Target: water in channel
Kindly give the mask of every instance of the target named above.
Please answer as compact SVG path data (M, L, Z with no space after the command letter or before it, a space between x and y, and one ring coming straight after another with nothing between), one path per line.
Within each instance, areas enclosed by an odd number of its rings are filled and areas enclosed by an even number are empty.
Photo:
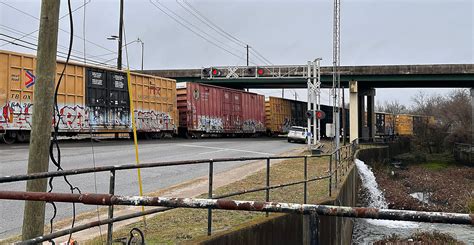
M392 234L395 234L403 238L408 237L412 234L418 231L437 231L450 234L457 239L466 243L467 244L474 244L474 227L467 225L435 224L415 222L366 219L354 219L354 227L352 240L353 244L370 244ZM369 166L359 159L355 159L355 163L359 173L363 187L367 193L367 205L370 207L387 209L388 205L382 191L379 188L374 175Z

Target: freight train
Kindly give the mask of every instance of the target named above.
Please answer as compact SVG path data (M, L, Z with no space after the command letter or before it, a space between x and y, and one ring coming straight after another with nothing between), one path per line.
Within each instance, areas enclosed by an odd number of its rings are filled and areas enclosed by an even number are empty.
M90 133L131 133L130 106L127 75L122 71L70 62L66 68L64 77L59 88L58 101L60 116L54 119L59 121L59 134L69 136ZM7 143L18 141L23 142L28 140L32 122L33 102L33 92L36 80L35 76L36 62L35 56L0 50L0 123L0 138ZM176 80L135 73L131 73L131 80L132 96L135 107L134 113L138 135L145 137L160 137L166 134L171 135L177 133ZM56 68L56 82L66 63L58 61Z
M144 138L159 138L165 135L172 136L178 134L191 138L199 138L205 135L216 136L234 136L243 135L252 136L265 134L272 135L286 134L291 126L306 126L307 102L271 97L266 98L259 94L205 84L188 82L176 84L175 80L131 72L131 82L132 98L135 106L134 113L138 136ZM123 71L71 62L67 65L65 75L59 89L58 98L60 117L54 118L59 121L59 134L69 136L80 134L117 133L131 133L130 105L127 75ZM33 89L35 85L36 57L29 55L0 50L0 134L0 138L7 143L27 141L31 127L32 112L34 108L33 101ZM435 123L434 118L414 115L394 115L386 113L376 113L376 136L397 135L412 135L426 123ZM321 105L321 109L327 115L321 122L320 132L322 137L326 137L326 124L332 123L333 110L331 106ZM345 125L345 132L349 133L349 109L344 109L345 116L340 116L340 126ZM65 63L58 60L56 70L56 82L63 69Z
M389 113L377 112L375 113L376 119L375 125L376 127L376 136L381 136L379 137L394 135L407 136L411 136L416 135L422 133L423 129L430 125L435 125L437 122L434 116L429 116L418 115L404 114L395 114Z
M267 135L275 135L286 134L291 126L300 126L307 127L307 119L306 115L307 109L307 102L306 102L269 96L265 103L266 121ZM325 118L320 120L321 125L320 130L321 137L326 137L326 124L330 124L333 123L333 107L325 105L320 105L320 109L326 114ZM346 128L346 132L349 132L349 110L344 108L345 116L340 116L341 129L344 124ZM345 125L343 122L343 117L345 121Z
M177 84L177 102L179 114L179 126L178 130L180 135L190 138L199 138L204 135L223 136L250 135L259 135L265 132L264 96L254 93L233 89L198 83L185 82Z

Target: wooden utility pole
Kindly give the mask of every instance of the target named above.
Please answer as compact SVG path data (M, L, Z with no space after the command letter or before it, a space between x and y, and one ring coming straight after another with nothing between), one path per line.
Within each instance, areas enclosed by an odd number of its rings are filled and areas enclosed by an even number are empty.
M29 149L28 168L28 174L40 172L47 172L49 163L49 149L51 138L52 121L53 111L53 102L56 72L56 60L58 33L58 28L60 1L42 0L40 22L38 48L37 53L36 80L34 90L34 109L32 119L31 133ZM25 203L22 233L22 241L43 235L44 230L45 210L45 202L41 201L26 201ZM26 192L45 192L47 187L47 179L38 179L36 180L27 180Z

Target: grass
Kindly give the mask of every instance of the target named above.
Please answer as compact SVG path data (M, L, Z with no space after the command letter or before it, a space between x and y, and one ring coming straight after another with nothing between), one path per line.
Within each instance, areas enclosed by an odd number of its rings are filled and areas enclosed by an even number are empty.
M434 153L432 154L427 154L426 157L426 162L421 164L424 168L431 170L441 170L446 168L450 166L451 165L455 164L454 156L450 153Z
M147 226L146 239L148 244L173 244L190 240L207 235L207 210L197 209L184 209L180 208L168 211L147 219ZM241 224L265 218L265 213L238 211L213 210L213 234L223 231L228 231ZM290 159L271 165L270 178L270 185L292 182L304 179L303 170L304 168L303 159ZM266 170L264 169L249 176L244 179L217 189L214 192L216 195L248 189L265 186L265 182ZM270 191L270 201L303 203L303 184L276 189ZM308 183L308 203L316 203L328 199L328 179ZM308 158L308 178L326 175L328 167L328 157L321 158ZM261 191L232 197L235 200L265 200L265 191ZM114 232L114 238L126 237L128 233L134 226L144 230L143 224L140 222L125 227ZM101 244L100 238L96 238L85 243L88 244ZM199 197L207 197L206 193ZM270 214L271 216L280 214Z

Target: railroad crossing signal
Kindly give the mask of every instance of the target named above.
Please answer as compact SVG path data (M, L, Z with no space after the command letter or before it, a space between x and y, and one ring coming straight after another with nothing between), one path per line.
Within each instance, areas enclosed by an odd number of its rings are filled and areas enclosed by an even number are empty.
M317 110L315 116L317 117L315 118L321 120L325 118L325 112L321 110Z
M321 110L311 111L313 110L308 110L306 113L306 117L309 119L313 119L315 116L315 118L320 120L325 118L325 112Z

